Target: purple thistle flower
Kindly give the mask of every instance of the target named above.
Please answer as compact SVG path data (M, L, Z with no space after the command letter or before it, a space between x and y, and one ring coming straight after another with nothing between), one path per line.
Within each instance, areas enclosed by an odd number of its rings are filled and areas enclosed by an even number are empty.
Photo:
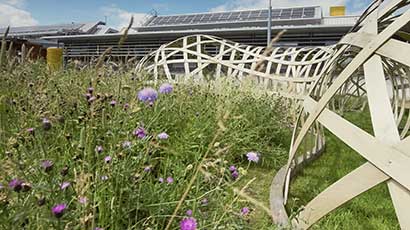
M43 123L43 129L47 131L51 129L52 128L52 124L51 123L47 118L43 118L42 125Z
M167 133L163 132L159 134L158 133L158 137L157 135L158 139L162 140L166 140L170 137L169 136Z
M112 100L110 103L110 105L114 107L117 103L115 100Z
M14 179L12 179L9 183L9 187L14 190L14 191L19 192L22 190L23 186L23 181L16 178Z
M258 163L259 159L259 155L261 154L254 152L248 152L246 155L248 159L248 161Z
M104 159L105 163L110 163L112 161L112 157L110 156L106 156Z
M161 178L159 178L159 182L162 183L164 182L164 180L161 176Z
M28 128L27 131L29 134L34 134L34 130L36 129L33 128Z
M87 198L85 197L79 197L78 201L80 202L78 203L85 205L87 202Z
M129 104L127 103L125 104L124 105L124 110L127 110L129 108Z
M146 130L144 128L140 127L138 128L133 131L133 135L139 138L140 139L142 139L146 137Z
M167 179L167 183L170 184L174 182L174 179L172 177L168 177Z
M147 166L144 168L144 172L150 172L151 170L151 166Z
M150 104L155 102L158 96L158 94L154 89L150 88L144 88L143 90L139 91L138 95L138 99L143 102L146 103L150 103Z
M231 175L234 180L236 180L239 176L239 172L235 170L236 171L233 171Z
M86 94L85 95L86 99L89 100L92 96L92 94L88 93Z
M62 216L67 208L67 205L65 204L58 204L52 207L52 213L53 213L55 217L59 218L62 217Z
M41 167L46 171L44 172L48 172L52 169L53 165L53 162L49 160L45 160L41 162Z
M108 176L104 175L102 177L101 175L101 180L104 181L108 180Z
M184 218L180 223L180 230L196 230L197 228L197 223L195 218L189 217L191 218Z
M233 165L229 167L229 169L232 173L233 172L237 170L235 166Z
M97 153L102 153L103 152L103 148L100 144L100 146L96 146L96 149L95 149Z
M241 215L244 216L248 215L250 211L248 207L243 207L241 210Z
M186 211L186 215L188 216L192 216L193 212L193 211L189 209L189 210Z
M173 86L172 85L168 83L165 83L161 85L159 89L159 92L162 94L168 94L172 93L173 89Z
M94 92L94 88L93 87L89 87L87 90L88 93L92 94Z
M127 149L131 148L132 144L130 141L124 141L122 144L123 149Z
M70 182L62 182L64 183L60 184L60 188L61 190L65 190L67 188L71 185Z

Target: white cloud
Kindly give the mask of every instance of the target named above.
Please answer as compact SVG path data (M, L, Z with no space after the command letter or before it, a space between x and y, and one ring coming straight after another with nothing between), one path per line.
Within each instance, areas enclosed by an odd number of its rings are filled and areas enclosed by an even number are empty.
M362 11L358 8L364 7L368 4L365 3L361 4L356 3L358 0L331 0L333 1L325 0L273 0L272 3L273 8L278 7L286 7L307 6L311 6L315 5L322 6L325 15L329 15L329 8L332 6L355 4L355 11ZM212 12L219 11L235 10L254 9L267 8L269 3L268 0L230 0L226 2L228 3L223 4L211 9Z
M6 4L18 7L22 7L26 4L26 0L0 0L0 2L2 2Z
M145 13L129 12L116 6L117 5L110 5L112 6L101 7L102 11L104 15L108 17L108 25L120 29L128 26L129 23L132 16L134 16L134 22L133 27L138 26L139 26L143 23L144 23L147 16Z
M11 26L28 26L37 25L38 21L33 18L30 12L29 12L22 8L25 4L25 0L0 0L0 27Z

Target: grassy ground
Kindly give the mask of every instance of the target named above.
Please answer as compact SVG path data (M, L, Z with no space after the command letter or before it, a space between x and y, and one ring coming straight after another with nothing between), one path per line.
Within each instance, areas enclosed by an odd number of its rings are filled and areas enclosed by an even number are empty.
M186 211L191 209L200 229L275 229L268 214L257 204L238 195L233 189L243 189L246 194L269 208L269 189L272 178L276 172L286 161L291 131L288 127L288 110L282 101L258 90L247 88L237 88L226 82L198 85L193 83L173 85L174 91L170 94L160 94L158 99L150 106L138 100L136 96L141 89L149 86L143 76L136 76L130 73L97 72L91 69L80 71L71 69L55 74L49 73L41 63L19 66L10 71L0 73L0 180L0 229L92 229L99 227L110 229L164 229L185 191L186 195L177 211L170 229L177 229L181 220L188 217ZM288 209L295 212L325 188L365 162L362 158L328 132L326 153L301 173L292 184ZM334 212L315 225L313 229L399 229L386 186L380 185ZM346 117L371 132L369 116L352 113ZM29 184L29 190L17 192L7 184L15 177ZM58 219L51 211L52 206L61 203L68 205L64 215ZM261 160L258 164L248 162L245 155L249 151L261 152ZM145 128L147 138L140 139L132 134L136 128ZM53 167L48 172L40 166L43 160L53 161ZM93 87L94 101L88 102L85 95L89 87ZM234 180L229 168L232 164L239 170L239 178ZM164 131L171 137L167 140L159 140L156 135ZM173 183L159 182L160 178L173 177ZM248 215L240 214L243 207L249 207L251 211ZM44 127L44 117L51 122L51 130ZM71 183L65 190L60 187L63 182ZM125 141L130 141L131 147L123 147ZM107 163L103 160L108 156L113 159ZM80 198L87 198L87 203L80 202ZM28 128L34 128L34 133L29 133ZM96 146L101 146L103 150L97 151Z
M312 199L327 187L350 172L366 162L362 157L332 134L327 132L326 150L323 156L303 170L292 184L290 192L291 199L287 209L296 213L298 209ZM361 229L365 230L370 229L400 229L398 223L386 184L384 183L374 188L349 202L327 216L314 226L313 229ZM346 114L346 118L371 133L371 122L367 112L363 114L352 113Z
M169 94L160 94L152 106L137 99L137 92L147 87L153 87L158 90L158 86L150 86L142 75L136 76L131 73L96 72L93 68L81 71L70 69L54 74L48 72L42 63L14 67L12 71L0 72L0 210L0 229L93 229L97 227L109 229L163 229L174 216L170 229L178 229L179 223L188 217L187 211L191 210L199 229L252 229L260 225L258 219L263 219L263 226L268 226L266 215L253 203L238 197L233 188L242 189L254 175L263 175L266 180L258 180L247 189L255 199L267 200L267 190L260 192L259 187L268 188L273 171L281 167L286 161L287 123L287 111L281 100L260 92L243 88L239 89L226 82L199 85L192 83L173 85L173 92ZM249 151L259 151L261 159L258 163L249 163L245 155ZM56 204L65 204L66 208L61 217L51 210ZM11 186L12 179L18 179L25 183L23 191ZM228 168L233 165L239 170L239 178L234 180ZM139 128L145 128L146 137L140 138L132 133ZM47 171L41 164L46 160L51 161L54 165ZM165 131L170 137L166 140L160 140L157 135ZM240 212L246 206L252 210L248 215ZM62 184L69 185L62 189ZM177 205L181 199L181 206Z

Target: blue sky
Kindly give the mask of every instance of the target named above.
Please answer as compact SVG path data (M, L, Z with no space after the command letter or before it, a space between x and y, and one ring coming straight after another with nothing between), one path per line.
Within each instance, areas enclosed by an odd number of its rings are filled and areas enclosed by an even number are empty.
M217 11L266 7L268 0L167 0L169 1L161 0L70 0L66 1L52 0L0 0L0 26L10 25L15 26L80 22L103 20L107 16L109 25L116 27L124 26L133 14L137 21L143 20L145 14L154 8L160 14L172 14L198 12ZM322 5L326 15L330 5L346 5L350 14L359 14L372 0L272 0L274 7L317 5Z

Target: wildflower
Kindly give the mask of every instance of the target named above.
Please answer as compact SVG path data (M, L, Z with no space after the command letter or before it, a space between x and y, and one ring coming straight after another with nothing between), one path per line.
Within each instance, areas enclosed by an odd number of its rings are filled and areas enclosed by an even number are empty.
M132 144L130 141L124 141L122 144L123 149L127 149L131 148Z
M259 159L259 155L261 154L254 152L248 152L246 155L248 159L248 161L258 163Z
M248 215L250 211L248 207L245 207L241 209L241 212L242 216L247 216Z
M231 175L234 180L236 180L239 176L239 175L238 171L234 170L236 171L233 171Z
M29 134L34 134L34 128L28 128L27 131Z
M55 217L59 218L63 216L64 213L67 208L67 205L65 204L58 204L52 207L52 213L53 213Z
M233 165L229 167L229 169L232 173L233 172L237 170L235 166Z
M161 85L159 89L159 92L162 94L167 94L172 93L173 89L173 86L172 85L168 83L165 83Z
M80 202L78 203L85 205L87 202L87 198L85 197L79 197L78 201Z
M105 176L101 176L101 180L103 181L108 180L108 176L104 175Z
M104 159L105 163L110 163L112 161L112 157L110 156L106 156Z
M164 182L164 180L161 176L161 178L159 178L159 182L162 183Z
M158 137L157 135L158 139L162 140L166 140L170 137L169 136L167 133L163 132L159 134L158 133Z
M103 147L101 146L96 146L96 149L95 149L97 153L102 153L103 151Z
M52 169L53 165L53 162L49 160L45 160L41 162L41 167L46 171L44 172L48 172Z
M197 223L195 218L189 217L191 218L184 218L180 223L180 230L196 230L197 228Z
M192 210L187 210L186 213L187 216L192 216L193 212Z
M127 110L129 108L129 104L127 103L125 104L124 105L124 110Z
M144 128L140 127L138 128L133 131L133 135L139 138L140 139L142 139L146 137L146 132Z
M2 183L0 183L0 190L4 188L4 187Z
M43 129L47 131L51 129L52 127L52 125L50 121L46 118L44 118L42 122L43 126Z
M37 202L38 206L43 206L46 202L46 198L44 197L42 197L38 199Z
M63 190L64 190L70 186L70 182L62 182L64 183L60 184L60 189Z
M88 93L86 94L85 95L86 99L89 100L92 96L92 94Z
M87 89L88 93L92 94L94 92L94 88L92 87L90 87Z
M110 105L114 107L117 103L115 100L112 100L110 103Z
M144 88L143 90L139 91L138 95L138 99L143 102L146 103L154 103L158 96L157 92L154 89L150 88Z
M19 192L23 189L22 188L23 181L16 178L17 179L12 179L9 183L9 187L14 190L14 191Z
M174 179L172 177L168 177L167 179L167 183L170 184L174 182Z
M144 172L150 172L151 170L151 166L147 166L144 168Z

